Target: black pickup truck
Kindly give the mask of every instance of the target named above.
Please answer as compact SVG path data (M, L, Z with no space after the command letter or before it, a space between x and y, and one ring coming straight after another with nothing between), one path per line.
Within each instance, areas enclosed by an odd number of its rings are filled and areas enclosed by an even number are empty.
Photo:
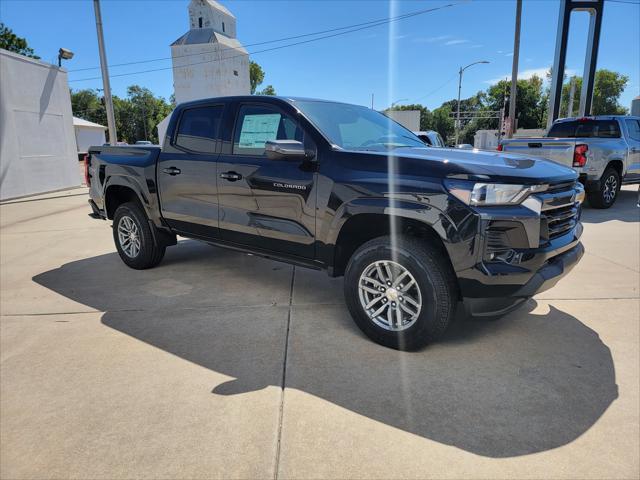
M308 99L251 96L207 99L178 105L172 116L162 147L92 147L87 157L87 181L90 187L91 217L113 220L114 242L122 260L135 270L157 266L178 235L311 268L326 269L331 276L344 276L345 301L357 325L374 341L398 349L416 349L437 338L447 328L460 301L472 315L501 315L536 293L551 287L579 261L584 251L581 242L580 206L585 194L574 170L545 160L504 153L429 148L411 132L373 109L348 104Z

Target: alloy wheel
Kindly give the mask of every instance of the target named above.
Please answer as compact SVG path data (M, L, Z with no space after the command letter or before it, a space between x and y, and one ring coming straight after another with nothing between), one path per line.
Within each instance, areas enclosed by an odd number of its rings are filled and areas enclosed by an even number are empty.
M605 181L604 185L603 198L607 204L611 203L614 199L616 195L617 189L617 180L615 175L610 175Z
M371 321L385 330L396 331L406 330L414 324L418 318L422 309L422 296L419 285L411 273L399 263L387 260L373 262L365 268L359 279L358 286L361 305Z
M126 215L120 218L117 228L119 244L121 248L128 257L133 258L137 257L141 248L140 236L138 227L134 220Z

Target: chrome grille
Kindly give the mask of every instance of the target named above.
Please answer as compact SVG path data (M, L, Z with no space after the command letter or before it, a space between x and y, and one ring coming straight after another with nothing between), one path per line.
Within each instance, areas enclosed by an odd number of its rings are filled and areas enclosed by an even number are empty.
M576 188L574 182L551 186L548 191L539 196L542 200L541 223L541 240L545 241L552 240L567 233L577 225L579 219L580 209L580 205L575 199Z

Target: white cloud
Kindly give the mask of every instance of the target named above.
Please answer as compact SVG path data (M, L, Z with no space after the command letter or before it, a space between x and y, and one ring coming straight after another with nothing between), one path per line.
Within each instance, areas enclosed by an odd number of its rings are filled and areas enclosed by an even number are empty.
M468 40L462 39L453 39L455 40L450 40L444 43L444 45L450 46L451 45L456 45L461 44L468 43Z
M507 57L513 57L513 52L511 52L504 55Z
M438 43L448 39L452 38L451 35L440 35L442 36L428 37L418 37L414 39L415 42L419 42L434 43L438 42Z
M518 79L523 79L527 80L535 75L541 78L546 82L547 80L546 75L550 67L542 67L540 68L528 69L518 72ZM486 80L485 79L484 83L492 85L497 83L502 80L511 78L511 74L508 73L498 77L492 79ZM565 69L565 74L568 76L577 75L577 70L567 68L569 69Z

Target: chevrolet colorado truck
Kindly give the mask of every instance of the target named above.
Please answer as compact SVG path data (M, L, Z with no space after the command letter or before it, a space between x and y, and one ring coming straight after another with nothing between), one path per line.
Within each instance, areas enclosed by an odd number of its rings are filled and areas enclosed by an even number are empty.
M591 117L561 119L554 122L545 138L522 138L503 140L499 146L499 150L543 157L574 168L578 172L580 180L584 185L589 203L593 208L609 208L614 204L622 185L640 183L640 117L628 116L595 116Z
M162 147L92 147L86 161L86 174L90 192L91 217L112 220L115 245L123 262L136 270L157 266L178 235L307 267L327 270L330 276L344 276L344 290L347 307L360 329L374 341L393 348L413 350L441 336L460 304L472 315L500 315L536 293L551 287L579 261L584 251L581 242L580 204L585 193L573 170L550 161L500 152L482 152L428 147L410 131L372 109L341 103L308 99L248 96L209 99L180 104L172 115Z

